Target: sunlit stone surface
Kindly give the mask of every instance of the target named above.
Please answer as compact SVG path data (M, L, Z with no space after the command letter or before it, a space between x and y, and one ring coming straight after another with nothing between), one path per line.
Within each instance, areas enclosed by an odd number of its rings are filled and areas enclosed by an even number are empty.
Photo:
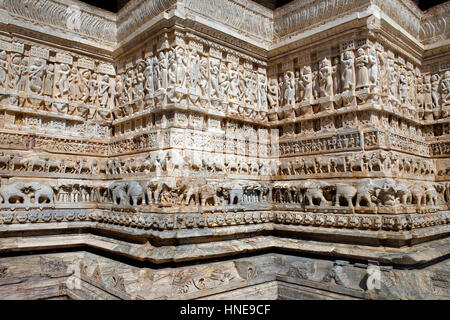
M294 1L273 11L249 0L132 0L115 14L75 1L40 0L32 1L2 0L0 10L0 299L248 299L450 299L449 291L450 106L449 1L423 13L413 2L397 0Z

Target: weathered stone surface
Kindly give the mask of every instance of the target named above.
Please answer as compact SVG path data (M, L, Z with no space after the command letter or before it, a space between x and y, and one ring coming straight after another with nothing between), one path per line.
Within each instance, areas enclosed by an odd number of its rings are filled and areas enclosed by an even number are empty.
M450 95L450 58L448 54L449 2L424 12L399 0L333 2L322 0L309 3L298 0L272 11L251 1L133 0L114 15L73 0L70 5L54 0L27 2L0 0L0 251L0 297L7 299L209 299L214 298L301 299L449 299L448 272L450 202ZM36 255L32 251L55 249L60 253ZM236 259L232 255L248 253L252 257ZM289 250L293 255L275 253L257 254Z

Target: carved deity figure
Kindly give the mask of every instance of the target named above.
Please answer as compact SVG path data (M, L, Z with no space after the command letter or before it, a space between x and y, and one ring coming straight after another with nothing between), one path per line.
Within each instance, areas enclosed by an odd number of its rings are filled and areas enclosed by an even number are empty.
M0 51L0 87L5 87L6 82L7 70L7 56L6 51Z
M90 97L90 84L89 84L91 77L91 71L87 69L79 69L79 71L71 74L71 80L70 78L71 87L70 92L71 90L71 95L77 95L77 93L79 93L80 99L83 103L87 103L89 101Z
M346 51L342 56L341 60L342 60L343 67L342 80L342 85L343 91L353 91L355 87L355 75L354 60L354 56L352 51Z
M423 80L421 76L419 75L417 82L416 102L417 104L417 115L419 119L423 119L424 111L424 103L423 84Z
M57 90L57 97L61 97L61 98L65 97L69 90L69 75L71 72L71 70L68 64L61 64L57 73L58 75L58 80L56 86Z
M38 58L36 58L32 60L29 71L29 85L30 91L36 94L42 94L45 69L46 65L46 61L42 59Z
M320 62L318 74L319 76L319 86L320 96L323 97L329 97L333 96L333 78L332 80L333 70L330 60L327 58L325 58Z
M363 48L359 48L357 51L357 56L355 60L355 64L357 71L357 79L356 88L365 88L369 86L369 79L368 68L369 58L366 52Z
M254 79L254 75L253 75L249 73L247 76L245 81L246 85L244 100L247 105L251 105L253 108L256 103L256 99L257 91L256 82Z

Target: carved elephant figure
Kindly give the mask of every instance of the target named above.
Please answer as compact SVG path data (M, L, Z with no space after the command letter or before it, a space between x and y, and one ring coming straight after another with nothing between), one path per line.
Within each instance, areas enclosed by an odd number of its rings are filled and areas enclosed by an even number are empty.
M112 201L114 205L124 205L127 201L127 194L125 186L123 182L113 182L109 187L109 191Z
M172 149L167 152L161 165L162 169L166 171L171 173L175 170L177 169L181 171L184 169L184 158L183 158L178 150L177 150Z
M330 172L330 161L328 158L322 157L318 156L320 157L316 157L315 160L318 174L319 173L326 173Z
M128 200L130 205L134 205L145 204L144 188L143 190L143 188L138 181L128 181L127 183L126 181L127 187L127 192Z
M361 202L364 201L370 207L376 206L379 202L378 197L379 192L383 186L383 182L377 180L384 180L382 179L362 179L359 184L357 188L357 196L356 205L357 207L361 206Z
M304 162L305 173L307 174L311 174L316 173L316 167L314 158L309 158L311 159L306 159Z
M414 204L419 205L417 206L421 207L426 205L426 197L424 188L420 184L414 183L409 188L411 195L411 203Z
M439 194L433 184L429 183L426 183L425 186L425 195L426 203L427 205L436 206L439 204Z
M180 185L177 186L177 181L173 178L168 178L162 179L158 178L153 180L152 180L145 183L145 188L147 203L150 204L154 203L155 204L161 202L161 197L162 193L165 189L168 190L176 190L180 189Z
M336 186L336 191L335 206L340 206L340 202L343 197L346 201L348 206L352 208L354 207L352 201L354 197L355 197L357 193L357 189L353 186L346 184L341 183L337 183Z
M395 195L397 199L398 197L400 204L401 204L405 205L411 203L411 192L407 186L403 184L397 184L395 187Z
M34 195L35 203L38 204L46 203L47 204L54 204L54 192L53 188L47 185L43 184L36 183L32 183L27 186L30 187L33 191L34 189Z
M305 197L307 199L310 206L314 206L314 200L319 200L319 206L324 206L328 205L328 201L326 199L323 194L323 190L322 189L323 185L318 182L315 182L306 188Z
M9 165L11 158L11 156L2 154L0 154L0 168L3 169L7 170L9 169Z
M333 158L330 160L331 164L330 171L331 169L335 172L346 172L347 162L347 157L335 157L337 158ZM352 167L352 164L349 166ZM351 167L350 169L352 169Z
M127 181L123 182L115 182L109 187L113 202L114 205L134 205L145 204L145 200L144 191L143 187L140 185L138 181Z
M44 171L46 167L46 161L38 157L32 157L25 160L25 164L27 168L28 171L34 171L36 168L37 170L38 171Z
M219 190L223 195L225 199L228 199L228 203L229 205L234 204L238 204L242 203L243 199L243 185L238 182L229 182L222 184L222 185L219 189Z
M279 171L280 175L291 175L291 165L290 161L281 161L279 165Z
M62 168L62 165L61 161L57 160L55 160L47 159L46 164L46 171L50 173L51 172L57 172L55 173L61 172Z
M2 199L2 203L4 204L27 203L31 202L29 196L22 191L26 189L26 187L24 183L17 182L15 183L8 184L1 187L0 188L0 196Z
M209 183L204 184L199 187L199 197L202 206L206 206L207 201L211 201L212 199L213 205L215 205L219 204L219 198L217 194L218 192L218 187L219 187L218 183L213 182L209 182Z

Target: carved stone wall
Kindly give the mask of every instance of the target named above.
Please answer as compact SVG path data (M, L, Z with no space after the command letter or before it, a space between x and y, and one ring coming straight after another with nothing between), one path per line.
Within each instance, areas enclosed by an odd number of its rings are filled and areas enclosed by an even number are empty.
M161 276L140 269L141 276L128 283L129 269L106 278L100 275L102 268L80 251L76 265L84 272L76 278L90 289L54 294L85 299L89 290L98 298L194 298L222 296L226 290L251 290L256 285L273 298L309 297L303 286L313 286L335 298L430 297L445 297L445 293L427 286L421 294L387 289L375 296L357 284L364 276L355 261L418 269L421 264L448 256L450 180L450 95L450 60L446 20L449 4L442 4L426 14L407 1L296 1L272 11L251 1L131 1L115 15L74 1L47 0L31 2L0 1L0 94L0 230L5 236L0 251L20 250L25 258L28 251L80 245L155 264L225 257L225 268L208 263L186 270L179 268L160 292L153 292L153 281ZM229 254L274 249L294 251L297 257L270 256L272 272L256 281L261 271L254 263L264 264L268 257L256 257L254 261L226 260ZM48 281L46 272L58 272L60 281L72 281L62 257L50 263L42 256L43 282ZM0 255L0 278L8 276L6 263L20 263ZM327 257L322 262L301 257L311 253ZM25 285L22 297L45 298L37 293L28 294ZM22 231L27 241L13 241L16 233ZM417 272L416 277L435 277L432 273ZM63 230L65 234L52 240L46 238ZM283 294L274 297L274 287ZM434 268L445 269L445 262ZM193 293L205 289L209 294ZM118 262L109 261L107 269Z

